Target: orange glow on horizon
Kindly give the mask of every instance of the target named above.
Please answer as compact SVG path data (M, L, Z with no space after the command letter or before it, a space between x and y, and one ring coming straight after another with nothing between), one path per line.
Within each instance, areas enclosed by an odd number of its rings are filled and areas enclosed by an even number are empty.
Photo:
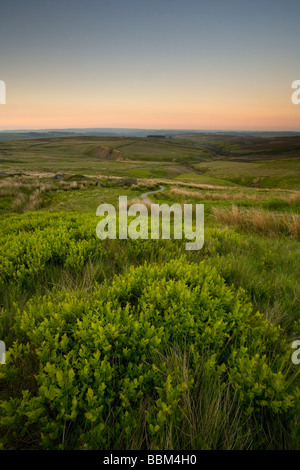
M216 97L213 101L209 95L196 98L188 94L184 98L171 95L157 96L153 93L146 97L132 95L127 97L123 95L103 98L90 95L75 101L70 97L56 96L51 101L51 96L39 97L39 102L27 98L25 102L20 96L12 101L7 98L7 105L0 105L0 130L35 129L100 128L186 129L203 130L219 129L230 130L300 130L300 106L293 105L289 96L271 100L272 96L258 95L254 98L246 95Z

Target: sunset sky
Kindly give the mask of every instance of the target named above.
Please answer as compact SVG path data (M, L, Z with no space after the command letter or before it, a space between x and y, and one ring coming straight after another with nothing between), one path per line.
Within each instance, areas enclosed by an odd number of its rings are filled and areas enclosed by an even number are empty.
M300 78L299 48L300 36L300 0L294 0L107 0L0 0L0 80L5 81L7 90L7 105L0 105L0 129L34 129L99 127L203 129L300 130L300 107L291 103L292 82Z

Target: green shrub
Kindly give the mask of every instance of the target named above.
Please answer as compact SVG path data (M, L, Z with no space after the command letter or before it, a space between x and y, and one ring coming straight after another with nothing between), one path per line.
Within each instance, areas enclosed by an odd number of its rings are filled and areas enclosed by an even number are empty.
M190 394L199 380L219 381L221 387L229 384L232 396L239 402L243 415L255 420L265 414L288 416L298 402L297 388L289 369L288 345L283 340L280 329L268 324L259 313L254 314L244 291L228 287L215 269L205 263L188 263L184 257L161 266L155 264L132 268L124 275L115 278L110 286L107 282L97 287L89 299L81 292L53 292L49 295L33 298L24 309L16 308L13 327L14 343L7 351L7 366L1 372L1 382L11 394L1 401L0 416L1 433L7 448L23 440L24 447L105 449L110 448L134 448L137 444L149 448L163 448L166 433L170 431L170 422L177 434L185 419L182 402L188 390ZM171 348L186 351L188 358L185 375L179 366L166 361L166 351Z

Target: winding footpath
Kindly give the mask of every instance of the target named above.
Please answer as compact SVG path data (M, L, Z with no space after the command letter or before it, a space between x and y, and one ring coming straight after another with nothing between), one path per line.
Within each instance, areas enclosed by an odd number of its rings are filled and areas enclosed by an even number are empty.
M158 193L164 191L165 189L165 187L161 185L158 187L161 188L157 190L144 193L140 196L142 200L150 200L148 196L150 194Z

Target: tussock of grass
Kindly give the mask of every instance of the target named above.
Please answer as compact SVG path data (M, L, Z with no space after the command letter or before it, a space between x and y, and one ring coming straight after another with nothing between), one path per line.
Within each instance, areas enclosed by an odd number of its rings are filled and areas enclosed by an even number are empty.
M300 239L300 217L296 214L289 214L277 215L262 210L242 209L233 204L231 208L224 208L216 207L212 209L213 215L217 221L225 225L235 225L246 230L250 230L255 233L266 235L270 237L278 236L282 235L297 239Z
M16 196L12 203L12 207L13 211L20 213L30 211L35 211L43 207L44 203L44 197L45 191L41 189L36 189L32 194L21 193Z
M53 181L49 180L45 182L39 180L35 181L31 178L19 177L14 178L7 178L4 180L0 181L0 196L2 197L11 199L11 210L14 212L22 213L30 211L35 211L45 206L46 202L46 195L52 192L59 191L64 191L81 190L91 186L95 186L95 180L89 179L83 181L67 180Z
M300 204L300 192L296 192L294 193L289 196L284 198L286 202L291 203L293 203Z
M254 194L250 194L239 192L240 193L226 192L209 192L191 191L178 188L172 188L170 191L170 195L173 195L181 197L193 198L201 200L233 200L231 199L239 200L256 201L260 198Z
M148 210L152 208L151 207L153 203L150 199L147 199L135 198L133 199L128 201L127 205L127 209L128 208L135 204L142 204L146 206Z
M137 183L132 185L131 189L147 189L151 190L156 188L158 185L156 181L151 180L147 179L142 179L144 180L139 180Z

